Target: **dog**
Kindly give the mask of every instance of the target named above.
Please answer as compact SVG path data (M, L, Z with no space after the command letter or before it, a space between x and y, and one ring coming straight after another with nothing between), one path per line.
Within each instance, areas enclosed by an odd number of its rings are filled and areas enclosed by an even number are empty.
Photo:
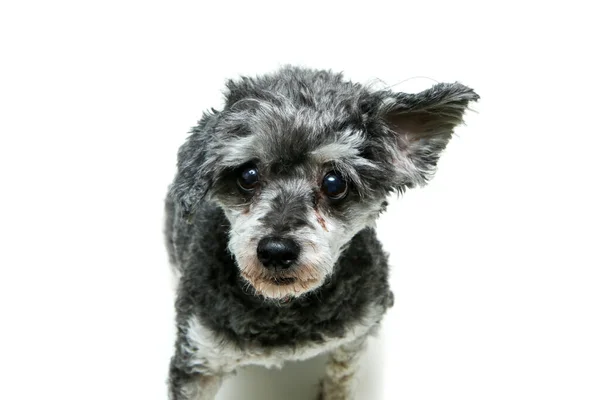
M375 333L387 309L393 305L393 295L389 288L387 256L376 236L374 226L379 215L386 209L388 194L425 184L435 171L438 160L470 102L480 97L471 89L459 83L442 83L416 94L396 93L389 89L379 90L345 80L341 73L288 66L270 74L227 81L223 110L206 112L178 152L177 171L166 198L166 237L169 259L178 278L176 301L177 339L169 373L169 396L171 400L213 400L224 378L248 363L278 368L287 360L301 360L329 352L319 398L325 400L345 400L353 398L353 381L367 337Z

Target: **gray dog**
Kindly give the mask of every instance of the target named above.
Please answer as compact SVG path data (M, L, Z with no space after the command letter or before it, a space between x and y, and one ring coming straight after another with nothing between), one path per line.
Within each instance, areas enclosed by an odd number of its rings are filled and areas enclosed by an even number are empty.
M470 101L479 99L473 90L460 84L439 84L416 95L374 89L344 80L341 74L286 66L274 74L228 82L224 110L206 113L179 151L177 173L166 200L167 223L166 228L167 244L171 262L178 277L176 350L170 366L169 391L171 400L213 399L224 377L234 372L237 367L252 364L280 366L287 360L303 360L325 352L330 354L319 397L327 400L352 398L353 380L367 336L375 332L387 308L394 303L389 287L387 257L375 235L375 221L386 208L386 195L427 182Z

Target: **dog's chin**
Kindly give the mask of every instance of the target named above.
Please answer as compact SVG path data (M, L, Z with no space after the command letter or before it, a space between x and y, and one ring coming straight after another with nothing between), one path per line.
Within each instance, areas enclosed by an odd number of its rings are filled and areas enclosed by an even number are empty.
M257 274L242 268L241 274L246 281L252 286L256 294L268 299L281 300L289 300L293 298L298 297L319 287L323 283L323 278L314 274L301 274L301 273L281 275L267 274Z

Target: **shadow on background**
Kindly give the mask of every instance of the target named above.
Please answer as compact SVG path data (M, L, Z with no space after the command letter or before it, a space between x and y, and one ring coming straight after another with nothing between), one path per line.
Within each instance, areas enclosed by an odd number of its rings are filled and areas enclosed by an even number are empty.
M313 400L317 398L319 382L325 371L326 356L321 356L301 362L287 362L282 369L270 369L254 366L250 366L239 370L236 375L226 380L217 396L217 400ZM383 369L382 344L380 339L371 337L367 351L363 356L363 362L358 375L357 400L377 400L382 399L382 373Z

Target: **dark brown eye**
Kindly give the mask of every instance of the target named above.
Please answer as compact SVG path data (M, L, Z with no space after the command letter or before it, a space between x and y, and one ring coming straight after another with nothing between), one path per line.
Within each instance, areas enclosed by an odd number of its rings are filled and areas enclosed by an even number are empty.
M334 172L329 172L324 178L322 184L322 190L325 195L334 200L338 200L343 198L347 195L348 191L348 186L346 182L338 173Z
M238 186L243 190L248 192L254 190L258 184L259 180L258 170L255 165L251 165L246 167L242 168L237 180Z

